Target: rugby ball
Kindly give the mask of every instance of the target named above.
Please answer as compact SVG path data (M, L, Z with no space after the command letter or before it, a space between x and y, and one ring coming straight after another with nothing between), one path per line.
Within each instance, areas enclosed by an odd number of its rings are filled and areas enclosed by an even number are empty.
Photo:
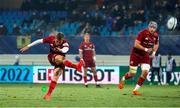
M167 22L167 28L170 30L174 30L176 28L177 24L177 18L175 17L170 17Z

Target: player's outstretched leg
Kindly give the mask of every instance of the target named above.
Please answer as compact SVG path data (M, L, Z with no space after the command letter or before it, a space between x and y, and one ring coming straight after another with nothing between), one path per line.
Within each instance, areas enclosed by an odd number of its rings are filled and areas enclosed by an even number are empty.
M77 71L82 72L82 67L84 64L84 60L82 59L80 59L79 63L75 65L77 66L76 69Z
M81 69L84 63L84 60L82 59L80 59L79 63L75 64L70 61L64 58L66 57L59 55L58 55L56 56L55 57L55 63L58 64L62 64L62 62L65 66L76 69L77 71L82 72L82 69Z
M66 59L67 60L64 60L63 64L68 67L74 68L75 69L80 72L82 72L82 67L84 63L84 60L82 59L80 59L79 63L75 64L70 61Z
M137 66L130 66L129 71L129 72L124 75L121 79L118 86L119 89L123 89L124 88L124 84L125 80L126 80L135 76L137 68Z

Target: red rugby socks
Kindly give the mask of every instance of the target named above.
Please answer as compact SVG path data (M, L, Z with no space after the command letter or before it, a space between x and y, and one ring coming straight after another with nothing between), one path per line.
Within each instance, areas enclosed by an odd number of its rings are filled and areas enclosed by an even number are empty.
M71 61L67 60L66 61L65 59L63 64L68 67L76 69L76 68L77 67L75 63L74 65Z
M140 87L143 83L144 83L145 79L141 77L139 77L138 82L137 82Z
M86 85L87 81L87 76L84 76L84 82Z
M141 86L144 82L146 80L144 78L140 77L139 77L138 81L133 91L137 91Z
M94 75L94 79L96 83L98 79L97 76L97 75Z
M126 73L125 76L125 80L130 79L128 78L132 78L131 77L129 73Z
M51 81L47 94L49 94L50 95L56 86L57 83L55 81Z

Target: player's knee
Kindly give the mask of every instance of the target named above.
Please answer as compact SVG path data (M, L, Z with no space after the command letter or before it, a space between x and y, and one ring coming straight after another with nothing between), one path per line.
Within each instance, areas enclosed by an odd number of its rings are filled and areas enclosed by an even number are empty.
M56 72L54 72L53 79L53 81L57 81L59 78L60 72L58 71Z
M53 79L53 81L57 82L59 78L60 77L54 76Z
M57 55L55 58L55 63L58 64L58 65L63 63L64 57L60 55Z
M63 60L61 58L57 58L56 60L55 58L55 63L58 64L58 65L63 63Z
M146 78L150 69L150 65L148 64L142 64L141 67L142 73L141 77Z
M141 66L141 70L144 71L145 71L149 72L150 68L150 65L148 64L142 64Z
M59 75L58 74L54 74L53 79L52 77L53 81L57 81L59 79Z
M135 76L135 75L137 71L137 66L130 66L129 71L131 75L131 76Z

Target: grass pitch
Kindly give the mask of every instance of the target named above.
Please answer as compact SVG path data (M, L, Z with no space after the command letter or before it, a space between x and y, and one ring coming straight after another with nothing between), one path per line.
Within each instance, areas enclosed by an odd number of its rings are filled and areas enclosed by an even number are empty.
M49 84L0 84L0 107L55 107L127 107L180 107L180 86L151 86L145 85L140 89L140 93L142 93L142 96L136 96L132 95L132 91L134 87L134 85L126 85L124 89L120 91L117 87L117 85L105 85L101 88L96 88L95 85L89 85L89 88L86 88L82 85L76 85L58 84L53 93L50 101L46 101L42 99L42 98L45 93L41 91L41 87L45 85L48 87Z

